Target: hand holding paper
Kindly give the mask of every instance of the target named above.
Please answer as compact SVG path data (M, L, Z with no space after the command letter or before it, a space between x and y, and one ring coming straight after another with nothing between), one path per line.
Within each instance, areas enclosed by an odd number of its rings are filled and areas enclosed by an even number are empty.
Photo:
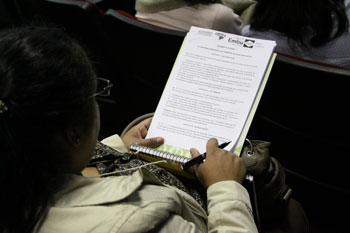
M239 155L249 128L265 86L275 57L273 50L275 46L275 41L255 39L208 29L192 27L185 38L159 102L146 138L163 136L165 140L163 145L151 152L144 150L150 156L157 158L164 156L175 164L175 169L180 175L184 172L180 166L191 159L189 148L197 148L200 154L206 152L206 143L211 138L216 138L220 144L225 142L232 141L225 149ZM158 151L162 151L161 155Z

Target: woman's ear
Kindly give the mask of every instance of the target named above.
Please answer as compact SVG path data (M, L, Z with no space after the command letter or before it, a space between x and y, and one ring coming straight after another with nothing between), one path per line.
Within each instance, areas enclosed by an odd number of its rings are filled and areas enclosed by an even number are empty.
M74 147L79 146L81 141L80 140L80 135L79 130L75 127L70 127L65 130L66 137L66 141L67 139L68 144Z

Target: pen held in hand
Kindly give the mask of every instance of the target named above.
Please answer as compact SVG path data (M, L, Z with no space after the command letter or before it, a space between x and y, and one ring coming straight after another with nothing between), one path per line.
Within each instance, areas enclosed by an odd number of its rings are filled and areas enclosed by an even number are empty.
M203 162L203 161L206 157L206 152L202 154L201 154L197 157L190 160L184 164L182 165L182 169L185 170L194 165ZM226 147L230 142L225 142L227 143L223 143L218 146L218 148L222 149Z

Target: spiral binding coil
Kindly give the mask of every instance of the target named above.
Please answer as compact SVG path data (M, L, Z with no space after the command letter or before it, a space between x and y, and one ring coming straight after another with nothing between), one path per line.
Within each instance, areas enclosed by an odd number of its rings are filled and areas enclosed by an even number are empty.
M163 159L176 163L183 164L190 160L190 159L185 157L174 154L168 152L162 151L156 149L143 146L135 144L131 144L130 149L130 150L136 154L141 153L145 154L146 155L151 156L155 158Z

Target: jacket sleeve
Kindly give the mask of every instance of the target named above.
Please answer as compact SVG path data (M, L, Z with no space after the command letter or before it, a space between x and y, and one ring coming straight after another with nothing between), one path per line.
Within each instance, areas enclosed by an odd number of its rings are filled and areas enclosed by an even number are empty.
M240 184L234 181L223 181L214 184L209 187L207 191L208 203L208 232L218 232L257 233L258 231L254 221L249 195L246 189Z
M221 232L244 233L258 233L258 231L254 221L248 192L242 185L234 181L223 181L212 185L207 189L208 203L208 229L199 226L192 222L185 220L181 215L170 215L166 222L160 225L156 232L164 233L168 233L176 231L174 232L186 232L190 233L199 232L206 232L217 233Z
M213 184L207 189L208 204L208 232L225 232L244 233L242 232L251 233L258 233L254 220L248 192L242 185L234 181L224 181ZM194 224L185 220L180 216L176 215L172 215L165 224L159 225L159 232L172 232L174 229L181 230L176 232L203 232ZM118 135L114 135L103 140L102 143L103 143L121 152L127 151L127 149Z
M120 152L125 153L123 152L128 152L128 150L119 136L120 135L115 134L102 140L101 142L106 145L107 145Z

